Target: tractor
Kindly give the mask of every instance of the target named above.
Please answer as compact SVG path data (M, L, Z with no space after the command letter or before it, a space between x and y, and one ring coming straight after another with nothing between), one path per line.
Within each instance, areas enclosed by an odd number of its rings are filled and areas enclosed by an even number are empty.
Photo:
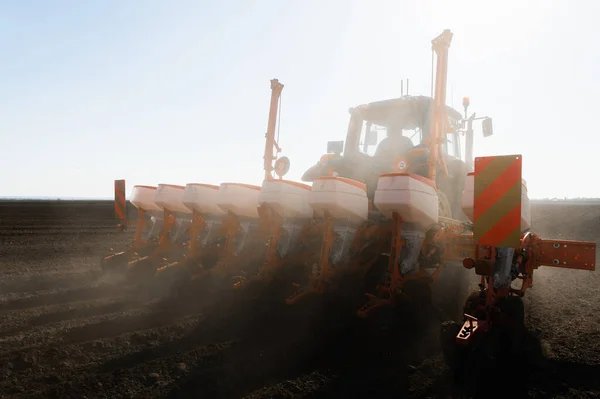
M488 117L476 118L475 113L468 117L469 98L463 98L464 117L457 110L445 105L448 49L452 38L451 32L447 30L432 41L433 49L438 54L435 97L404 95L398 98L368 103L349 109L350 119L345 141L328 142L327 152L318 163L303 174L302 181L312 182L315 178L332 172L339 176L364 182L367 186L368 198L372 201L379 176L385 173L399 172L427 177L431 174L437 186L440 208L440 217L467 220L460 206L465 177L473 168L474 121L482 120L483 137L488 137L493 134L492 119Z
M483 137L493 135L491 118L468 116L469 98L463 99L464 115L445 105L448 50L453 34L448 29L432 41L432 49L438 55L434 97L408 96L366 104L350 109L350 120L346 140L328 143L327 153L302 176L302 180L313 183L309 202L325 226L318 263L313 269L308 283L286 300L290 305L309 293L321 293L337 288L336 276L349 272L358 272L366 281L384 265L384 271L375 285L364 284L368 300L356 313L365 318L375 309L396 304L399 298L407 297L414 301L429 300L430 286L447 265L473 270L480 278L479 290L470 296L465 304L462 322L445 328L443 336L452 336L457 348L470 347L495 326L512 320L522 324L522 297L532 284L534 270L541 266L550 266L595 271L595 243L544 239L531 231L531 213L526 183L522 178L522 156L516 155L473 158L473 121L482 120ZM520 279L521 287L512 286Z
M184 267L192 278L216 272L227 280L235 278L234 288L246 287L248 281L283 282L279 277L291 268L304 273L285 302L292 306L307 295L338 291L346 285L345 275L359 276L368 299L357 311L357 316L365 318L380 307L393 306L403 297L417 302L430 300L431 285L448 265L474 270L480 278L480 289L467 299L462 321L447 329L456 348L468 347L493 327L518 316L521 298L532 284L534 270L541 265L595 271L595 243L544 239L531 232L531 215L526 185L522 177L522 158L519 154L473 158L474 122L481 119L484 138L493 134L491 118L468 116L469 98L463 99L464 115L446 105L447 56L453 33L446 30L432 41L432 49L437 55L436 78L433 97L403 95L399 98L366 104L350 109L350 120L346 140L328 143L327 153L301 177L312 185L282 179L290 167L289 159L277 156L281 150L275 138L278 105L283 85L276 79L271 80L271 100L264 155L264 179L261 186L238 183L223 183L218 186L190 183L186 187L167 185L154 196L152 188L134 190L132 202L142 213L162 214L163 237L146 244L137 237L132 248L116 258L138 264L139 248L148 248L152 262L144 261L154 276ZM178 241L179 233L169 234L175 225L178 231L187 228L186 240ZM168 263L172 253L178 261ZM521 288L512 286L521 279ZM145 225L139 222L138 231Z
M448 261L443 260L444 244L438 239L445 230L468 234L472 229L463 209L463 188L473 164L473 121L483 119L483 136L487 137L493 135L491 118L468 117L469 98L463 100L465 115L445 105L448 51L453 34L447 29L432 41L432 49L437 55L437 67L434 97L403 95L399 98L364 104L350 109L350 119L345 141L328 142L327 154L301 176L303 181L313 182L313 191L330 192L331 202L315 203L316 207L331 232L323 236L321 264L313 278L312 287L304 287L297 295L324 291L325 280L329 280L339 271L358 271L365 276L383 263L387 265L386 277L376 290L378 294L368 293L372 303L358 311L363 317L374 307L392 303L397 292L427 292L429 283L437 278ZM297 298L288 298L288 303L294 303ZM356 188L363 186L364 192Z

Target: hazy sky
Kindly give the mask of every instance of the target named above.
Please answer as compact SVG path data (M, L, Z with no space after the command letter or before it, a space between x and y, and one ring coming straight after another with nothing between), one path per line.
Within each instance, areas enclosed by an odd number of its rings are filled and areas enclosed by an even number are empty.
M105 0L21 1L0 2L0 196L112 197L113 179L126 178L128 195L133 184L144 184L239 181L260 184L271 78L278 78L285 86L282 97L281 146L293 165L287 178L296 179L325 152L327 140L344 140L351 106L399 96L401 79L410 78L410 94L430 95L431 40L447 27L455 33L450 52L447 103L461 110L461 97L470 96L472 112L493 117L495 136L484 139L477 128L475 155L524 154L524 173L531 197L600 197L600 185L593 176L600 168L597 122L600 87L600 28L595 28L600 12L599 1L465 1L324 1L211 1Z

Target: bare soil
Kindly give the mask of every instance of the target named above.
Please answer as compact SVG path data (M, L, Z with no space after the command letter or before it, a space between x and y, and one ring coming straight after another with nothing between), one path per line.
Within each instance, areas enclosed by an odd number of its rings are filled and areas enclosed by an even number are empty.
M435 398L464 397L468 391L455 385L441 356L439 330L442 321L456 318L468 293L478 283L475 275L461 268L447 268L433 287L434 305L417 310L407 306L382 312L366 322L354 316L362 297L340 299L334 296L309 299L293 307L283 304L284 292L276 287L255 286L239 292L214 294L215 282L207 281L183 291L143 286L100 272L99 259L113 248L122 249L132 240L132 232L115 232L111 202L60 201L28 202L0 201L0 396L8 398L227 398L382 397ZM527 338L521 352L511 363L482 365L469 386L471 395L493 397L503 391L517 397L600 398L600 273L549 268L539 268L525 299ZM600 205L557 203L533 205L533 230L544 237L600 241Z

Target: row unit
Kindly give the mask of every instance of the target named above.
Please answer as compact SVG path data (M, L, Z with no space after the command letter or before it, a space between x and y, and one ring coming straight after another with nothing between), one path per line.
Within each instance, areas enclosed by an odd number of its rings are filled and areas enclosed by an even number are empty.
M184 186L161 184L157 187L147 186L134 186L131 201L135 207L148 211L161 211L165 209L174 212L188 214L195 210L205 217L220 217L230 212L240 217L258 218L258 207L265 203L285 218L311 218L315 216L322 217L326 211L334 218L359 223L367 219L369 206L365 184L347 178L329 176L316 179L312 186L287 180L264 180L262 187L238 183L223 183L219 186L191 183ZM435 184L430 180L417 175L398 173L380 175L378 182L373 203L388 218L395 212L399 214L405 222L413 223L425 229L438 222L439 212L438 198ZM472 172L466 178L462 199L462 208L469 219L473 221L474 197L474 178ZM521 228L524 232L529 229L531 216L527 188L523 180L521 192Z

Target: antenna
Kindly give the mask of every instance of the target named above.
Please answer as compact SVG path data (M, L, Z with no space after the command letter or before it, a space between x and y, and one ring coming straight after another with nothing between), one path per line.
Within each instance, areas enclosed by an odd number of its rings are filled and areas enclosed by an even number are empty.
M404 97L404 79L402 79L401 82L401 97ZM406 96L410 95L409 94L409 80L407 77L406 82Z
M431 97L433 100L434 82L434 58L435 52L433 48L432 49L431 68L431 85L430 83L431 89Z

